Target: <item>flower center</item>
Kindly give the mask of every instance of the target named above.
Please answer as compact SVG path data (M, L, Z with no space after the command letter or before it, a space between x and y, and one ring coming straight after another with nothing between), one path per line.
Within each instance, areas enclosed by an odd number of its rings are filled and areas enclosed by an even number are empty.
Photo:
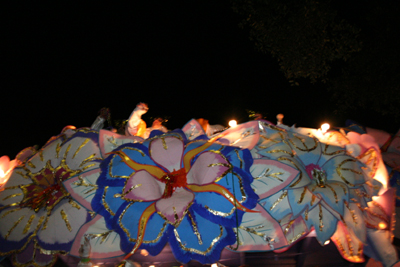
M37 211L42 208L53 202L58 198L58 194L60 190L60 184L56 184L51 186L44 189L41 187L35 186L35 188L31 188L34 186L30 186L29 185L28 190L32 190L26 202L24 202L22 206L30 206L33 210Z
M326 187L327 177L326 179L326 174L323 170L315 169L313 170L312 171L312 175L314 180L315 180L318 187L324 188Z
M176 171L176 170L163 176L161 180L166 184L162 198L167 198L171 197L176 188L186 186L187 184L186 172L184 168L183 168Z
M306 170L310 177L315 181L317 186L321 188L326 188L327 178L325 171L321 169L321 167L317 165L313 164L309 164L311 165L306 166Z
M30 207L37 212L42 208L47 207L51 208L57 203L59 199L69 194L63 189L61 182L69 178L73 173L69 170L62 167L58 167L57 169L53 169L50 165L48 165L38 173L34 175L35 179L34 180L35 182L29 185L24 189L25 193L25 197L20 206L26 207Z

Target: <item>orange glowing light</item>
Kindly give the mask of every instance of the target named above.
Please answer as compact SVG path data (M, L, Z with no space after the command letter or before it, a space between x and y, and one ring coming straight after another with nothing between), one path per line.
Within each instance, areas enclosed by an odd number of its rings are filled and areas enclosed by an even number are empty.
M386 229L387 225L385 222L380 222L378 225L379 229L384 230L382 229Z
M8 174L14 169L15 165L15 160L11 161L10 160L8 156L4 156L0 157L0 185L6 183L8 179Z

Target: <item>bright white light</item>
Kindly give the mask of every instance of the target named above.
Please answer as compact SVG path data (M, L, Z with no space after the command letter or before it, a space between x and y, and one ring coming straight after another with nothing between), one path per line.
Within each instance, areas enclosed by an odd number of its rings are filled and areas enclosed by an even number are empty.
M155 265L149 265L149 267L155 267Z
M330 125L328 123L325 123L321 125L321 129L322 133L325 133L328 129L329 131Z
M228 124L229 124L230 128L231 126L232 128L237 126L237 121L235 120L230 120Z
M330 242L330 240L326 240L328 241L325 241L324 245L328 245Z
M218 267L218 264L215 263L210 266L212 267Z

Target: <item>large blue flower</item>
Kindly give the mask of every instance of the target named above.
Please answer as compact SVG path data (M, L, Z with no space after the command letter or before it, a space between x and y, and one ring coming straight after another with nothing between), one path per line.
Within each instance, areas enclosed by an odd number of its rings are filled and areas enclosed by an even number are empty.
M249 171L252 161L251 152L239 148L227 146L208 140L200 139L188 142L185 135L178 131L152 138L140 143L122 145L111 153L101 165L101 174L97 183L99 188L92 202L94 209L106 218L107 226L117 231L121 237L121 247L129 256L139 248L148 250L151 255L158 254L168 240L176 258L183 263L194 259L204 263L214 262L219 259L221 251L225 246L233 244L236 240L233 228L240 225L243 214L255 207L258 197L249 186L253 179Z

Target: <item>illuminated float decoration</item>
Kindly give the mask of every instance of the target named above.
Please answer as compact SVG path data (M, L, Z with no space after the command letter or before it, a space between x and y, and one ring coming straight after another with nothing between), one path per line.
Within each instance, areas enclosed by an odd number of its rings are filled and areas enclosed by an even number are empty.
M183 264L193 259L205 264L218 262L223 249L240 252L255 251L284 251L304 237L313 234L321 245L333 241L344 258L352 262L364 262L364 253L388 266L399 264L395 249L391 244L392 236L394 191L388 186L388 176L377 144L369 135L350 132L288 127L281 123L277 126L264 120L241 123L209 138L195 120L191 120L182 129L165 133L153 131L148 139L121 135L105 130L96 131L88 128L76 129L67 126L60 135L51 138L45 146L36 152L32 150L19 160L15 169L8 173L8 180L0 186L0 256L9 256L15 266L52 266L58 257L72 256L79 259L82 245L90 248L90 259L127 263L132 255L139 252L156 255L168 244L177 260Z

